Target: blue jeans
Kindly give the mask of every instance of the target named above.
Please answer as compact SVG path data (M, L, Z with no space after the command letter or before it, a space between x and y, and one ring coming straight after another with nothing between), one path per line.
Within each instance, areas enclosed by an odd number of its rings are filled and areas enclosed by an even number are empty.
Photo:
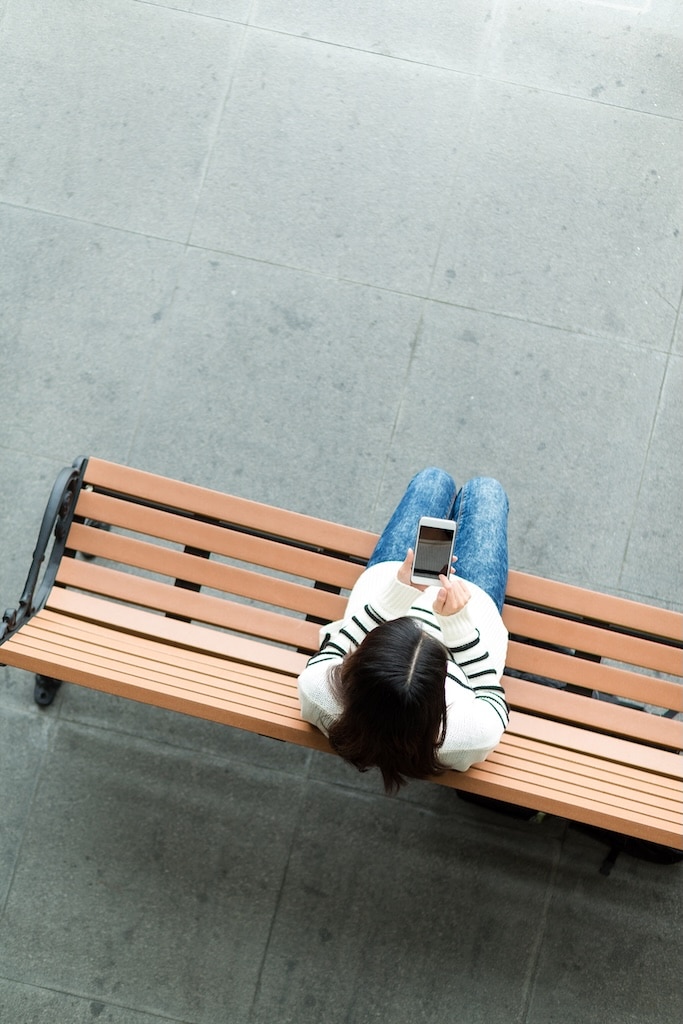
M482 588L502 611L508 572L508 553L507 526L509 502L502 485L492 478L480 477L470 480L458 491L453 478L440 468L426 468L412 479L377 544L368 562L368 567L378 562L393 560L403 562L410 547L414 549L419 518L425 516L455 520L457 524L455 547L458 575Z

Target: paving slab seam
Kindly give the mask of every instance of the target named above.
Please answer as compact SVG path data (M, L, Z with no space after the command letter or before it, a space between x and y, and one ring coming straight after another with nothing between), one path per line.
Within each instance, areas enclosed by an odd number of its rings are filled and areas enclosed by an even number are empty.
M207 176L211 165L224 116L230 100L236 75L242 64L246 37L248 28L245 24L242 29L240 38L236 46L234 64L232 72L229 76L222 99L216 106L216 110L198 182L196 186L196 198L185 241L185 249L189 248L197 217Z
M606 101L598 98L560 90L551 89L547 87L537 86L532 87L523 83L517 82L494 76L483 74L477 77L488 82L539 94L559 97L617 110L629 112L635 115L641 115L678 123L683 123L683 116L679 116L640 109L629 105Z
M101 1008L95 1012L91 1012L93 1017L100 1016L103 1009L109 1007L137 1015L143 1015L151 1020L158 1021L162 1024L202 1024L199 1020L186 1017L169 1016L152 1010L148 1010L103 998L87 993L72 991L68 989L34 984L2 974L0 980L24 989L30 991L50 993L56 996L63 996L89 1002L92 1008Z
M192 251L219 255L241 260L257 265L273 267L335 283L368 289L387 294L424 301L438 306L497 317L517 323L527 324L587 339L602 340L608 344L616 342L635 350L668 354L674 342L676 329L680 318L681 302L672 332L672 339L667 348L660 348L619 334L609 335L604 331L593 331L583 326L567 325L544 319L518 315L503 309L454 301L428 294L425 290L417 291L390 287L356 278L322 272L312 267L258 257L234 250L201 245L176 238L78 217L30 205L20 204L2 200L0 206L16 209L113 232L176 245L180 256ZM676 309L668 300L663 299L669 307Z
M670 346L669 350L672 355L676 353L673 352L673 347L676 341L678 328L681 318L681 312L683 308L683 287L681 290L676 317L672 330Z
M46 732L46 739L29 797L19 839L10 869L5 895L0 906L0 919L4 916L12 891L17 870L22 857L27 832L29 828L38 793L42 784L46 761L52 750L57 730L57 722L53 725L48 725ZM9 711L5 713L9 716L13 713Z
M233 17L221 16L193 10L185 10L171 5L150 0L133 0L133 2L146 6L185 15L192 19L198 19L206 21L215 21L222 24L224 23L247 27L251 16L251 3L245 20Z
M309 784L310 764L309 759L300 789L299 798L296 805L297 813L297 823L291 831L288 847L279 887L267 933L260 962L254 983L254 991L247 1017L247 1021L253 1021L257 1003L261 992L263 975L266 967L273 936L288 877L292 855L297 846L302 825L302 810L307 798Z
M64 221L79 224L85 227L101 229L141 238L177 245L181 254L187 246L182 238L167 235L156 234L148 230L137 230L131 227L112 224L95 219L45 208L35 205L24 203L20 203L7 199L0 199L0 208L5 207L47 217L51 217Z
M645 450L643 454L643 460L639 477L635 500L632 507L630 520L626 533L622 559L617 578L619 583L623 582L624 573L628 570L629 552L631 547L633 535L637 518L636 511L643 489L646 485L647 470L652 451L657 447L653 444L662 408L669 367L673 361L682 358L670 352L667 357L662 376L659 390L651 423L650 432ZM678 313L680 314L680 304Z
M112 735L131 741L142 749L151 748L161 751L176 751L190 758L195 758L199 755L207 764L224 765L243 765L255 770L285 775L300 781L308 776L312 751L307 751L304 776L300 771L282 766L274 766L258 763L252 755L243 757L233 751L226 752L224 755L217 751L198 748L197 745L186 745L180 742L176 743L166 739L119 728L110 722L102 724L81 721L64 714L57 721L76 732ZM232 726L224 726L225 729L232 729Z
M475 71L456 68L446 65L378 51L322 38L249 23L244 26L247 31L278 36L332 48L346 50L371 57L439 71L457 76L498 84L513 89L560 97L610 108L672 121L679 123L683 121L683 117L651 111L641 110L630 105L617 103L594 97L538 85L530 86L522 82L512 80L479 70ZM239 22L233 24L244 24Z
M531 1009L536 985L538 969L543 946L550 909L551 901L554 894L560 866L567 828L554 853L548 880L543 898L543 903L534 941L529 954L528 967L522 985L520 1011L514 1024L530 1024L531 1018Z

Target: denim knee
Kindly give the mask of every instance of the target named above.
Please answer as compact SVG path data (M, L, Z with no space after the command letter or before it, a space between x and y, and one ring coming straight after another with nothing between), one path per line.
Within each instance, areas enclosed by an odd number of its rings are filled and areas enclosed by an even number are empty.
M509 498L501 483L494 478L481 476L469 480L467 485L477 492L478 496L486 500L487 504L497 505L507 512L509 509Z
M411 481L411 484L415 483L424 484L430 487L444 487L448 489L455 489L455 482L452 476L442 469L434 466L430 466L425 468L417 473Z

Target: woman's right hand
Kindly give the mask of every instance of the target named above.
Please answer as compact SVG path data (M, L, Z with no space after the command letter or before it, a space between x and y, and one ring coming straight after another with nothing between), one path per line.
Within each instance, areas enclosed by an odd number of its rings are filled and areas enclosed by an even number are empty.
M440 579L441 586L433 605L433 609L436 614L443 616L453 615L462 610L470 599L471 593L465 581L454 575L448 578L441 574Z

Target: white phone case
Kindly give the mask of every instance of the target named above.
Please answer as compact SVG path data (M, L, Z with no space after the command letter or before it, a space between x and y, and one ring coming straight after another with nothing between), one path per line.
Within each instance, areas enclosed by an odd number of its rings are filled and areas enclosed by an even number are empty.
M455 521L423 516L419 521L411 577L411 582L426 586L439 585L439 578L441 574L448 576L451 570L456 529Z

